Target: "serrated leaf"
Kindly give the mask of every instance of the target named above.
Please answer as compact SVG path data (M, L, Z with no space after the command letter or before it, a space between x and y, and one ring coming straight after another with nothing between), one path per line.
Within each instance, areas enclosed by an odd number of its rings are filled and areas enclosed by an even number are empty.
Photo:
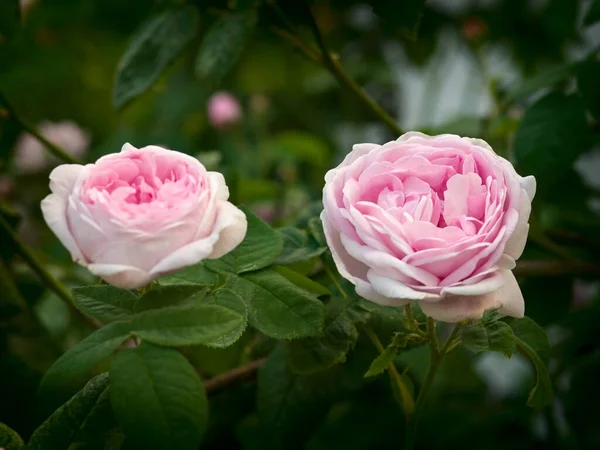
M324 331L320 337L293 340L287 344L287 348L290 364L295 372L306 374L326 369L338 363L345 361L346 355L355 344L358 338L358 332L351 319L348 315L348 309L353 305L349 299L333 298L327 306Z
M0 36L3 36L7 40L16 35L20 27L21 20L20 1L18 0L3 0L0 4Z
M237 327L234 328L229 332L220 336L212 341L206 344L212 347L224 348L229 346L236 342L243 334L247 326L247 319L248 313L246 304L242 298L230 289L223 288L216 291L211 295L202 300L202 304L211 305L216 305L234 311L244 319L239 321Z
M195 7L185 7L178 9L167 10L145 22L134 35L117 68L113 96L114 105L119 108L150 88L164 70L184 49L197 33L198 23L197 13Z
M145 341L164 346L178 346L197 345L201 344L218 347L231 342L232 336L239 332L240 327L244 327L245 317L232 309L214 304L210 305L202 304L194 306L165 308L157 310L150 310L136 316L131 323L132 334Z
M203 385L198 375L185 358L177 350L158 347L143 342L138 348L120 351L112 362L110 370L110 401L116 417L125 433L128 442L133 443L133 448L169 448L181 450L197 450L207 426L208 418L208 405Z
M206 267L216 272L226 274L232 273L239 274L246 272L258 270L274 263L283 248L283 243L281 237L267 224L248 210L244 209L248 222L248 226L247 233L242 243L231 252L221 258L214 260L209 260L203 261Z
M137 300L137 296L130 291L118 288L108 285L98 285L94 286L85 286L72 289L75 305L79 310L104 323L131 318L134 313L134 305Z
M394 364L395 358L398 352L398 347L392 345L385 348L383 352L372 362L368 370L364 376L367 377L375 376L380 374L387 370L390 364Z
M540 72L534 76L518 83L513 87L509 88L505 101L510 102L525 98L544 88L551 87L573 75L579 63L565 63Z
M516 349L516 340L513 331L505 322L497 321L491 321L485 324L481 323L475 323L464 328L461 335L461 340L464 346L469 350L476 353L487 351L496 351L502 353L505 357L510 357Z
M3 448L5 450L20 450L24 447L24 443L18 433L17 433L5 424L0 422L0 448Z
M584 106L578 96L553 92L542 98L527 109L520 123L515 135L515 154L520 173L537 176L538 184L538 189L548 194L553 184L558 182L571 172L573 164L579 155L588 148L590 138ZM548 173L552 173L552 177L546 177Z
M230 277L226 286L231 289L243 298L248 306L249 321L256 328L268 336L280 339L291 339L310 336L315 336L321 333L324 323L324 306L317 298L294 285L281 275L271 269L264 269L260 271L246 274L241 277Z
M256 17L254 13L233 15L221 18L213 25L204 38L195 60L195 73L199 80L213 85L219 82L229 71L237 61L245 48L256 25Z
M140 313L145 311L154 310L171 307L186 306L193 306L199 304L206 293L206 290L202 285L175 285L159 286L152 289L137 300L134 308L136 313Z
M295 285L303 289L312 294L319 296L332 294L328 288L295 271L283 266L278 266L276 265L271 268L283 276Z
M61 385L79 376L83 375L89 370L112 354L117 348L131 336L131 325L127 322L113 322L97 330L62 355L50 368L43 377L40 389L48 389L52 387Z
M310 260L317 257L326 251L326 247L316 247L311 241L308 232L292 227L285 227L276 230L283 240L283 250L275 262L280 265L289 265Z
M585 14L583 23L585 26L589 26L599 21L600 21L600 0L592 0L591 4L590 4L586 14Z
M214 286L218 281L218 274L207 269L202 262L196 265L190 266L172 274L164 276L159 279L159 283L163 286L174 285L185 285L189 284L193 285L210 286Z
M27 445L27 450L48 450L63 449L102 450L110 448L109 443L118 443L121 438L115 431L116 424L108 400L108 388L109 384L108 375L106 373L97 376L87 383L84 388L51 415L33 434Z
M520 319L508 317L502 320L509 325L513 331L515 336L533 349L546 366L549 362L550 356L550 348L547 335L544 329L529 317L524 317Z

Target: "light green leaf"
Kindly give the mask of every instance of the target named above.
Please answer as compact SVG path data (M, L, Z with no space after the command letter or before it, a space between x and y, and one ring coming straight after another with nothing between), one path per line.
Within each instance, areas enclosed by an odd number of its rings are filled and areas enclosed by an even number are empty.
M138 299L135 305L135 309L136 313L170 307L194 306L200 303L202 298L206 295L206 289L200 285L191 284L189 285L175 285L159 286L154 288Z
M516 340L513 331L506 323L499 321L492 321L486 324L480 323L475 323L464 328L461 335L461 340L464 346L469 350L476 353L487 351L496 351L501 353L506 357L510 357L516 349Z
M395 358L399 350L397 346L391 345L386 347L382 353L377 356L375 360L371 364L368 370L364 376L369 377L375 376L380 374L387 370L390 364L394 364Z
M133 448L196 450L200 444L206 429L208 420L208 405L203 385L198 375L185 358L177 350L158 347L143 342L138 348L120 351L113 360L110 370L110 401L116 417L126 435L128 443L133 443Z
M240 57L249 40L256 24L256 15L251 13L227 16L220 19L210 28L200 47L195 62L195 74L203 82L214 85L220 81L229 71Z
M577 67L578 63L565 63L546 70L541 71L534 76L518 83L509 89L505 99L508 102L513 102L516 100L522 99L544 88L551 87L573 75Z
M266 269L262 271L244 274L243 277L229 277L227 286L243 298L247 302L250 323L256 328L268 336L280 339L290 339L317 335L321 333L324 323L324 306L317 298L294 285L281 275L272 270Z
M291 367L297 373L310 373L326 369L334 365L345 361L346 355L355 344L358 338L358 332L347 312L353 302L349 300L335 297L328 303L325 319L325 326L321 336L313 338L307 338L290 341L286 346Z
M64 384L76 377L83 375L89 370L102 361L110 356L118 347L130 337L131 325L127 322L120 321L111 323L97 330L62 355L50 368L43 377L41 384L41 389L47 389Z
M188 284L206 286L214 286L218 281L218 275L215 273L209 270L201 263L191 266L190 266L172 274L161 277L159 280L160 285L164 286L171 285L184 285Z
M194 306L165 308L157 310L150 310L136 316L131 323L131 330L134 335L145 341L164 346L175 346L200 345L221 346L233 343L232 339L239 331L240 327L244 327L245 317L231 308L220 306L215 304L209 305L200 304Z
M3 36L7 40L16 35L20 27L21 20L20 1L18 0L3 0L0 4L0 36Z
M105 373L97 376L88 382L83 389L57 410L34 432L27 446L27 450L53 450L57 449L82 450L104 450L120 448L122 437L118 430L108 399L109 384L108 375Z
M207 268L216 272L225 274L232 273L238 274L263 268L271 264L276 260L278 255L282 252L283 244L281 237L267 224L248 210L244 209L248 222L248 228L247 233L243 242L231 252L219 259L213 260L207 260L204 262Z
M295 271L283 266L278 266L276 265L271 268L283 276L292 283L308 292L317 296L328 295L332 295L331 291L326 287Z
M137 297L133 292L108 285L97 285L95 286L89 286L79 287L72 289L75 305L79 310L104 323L131 318L134 313L134 307Z
M13 430L5 424L0 422L0 448L3 448L5 450L20 450L24 447L24 443L20 436Z
M284 265L288 265L306 261L317 257L326 251L326 247L318 247L312 243L307 232L293 227L284 227L276 230L283 240L283 250L277 259L277 264Z
M184 49L197 33L198 23L197 11L193 6L165 11L146 22L142 26L134 35L117 68L113 96L113 102L116 107L120 108L133 99L150 88L164 70Z

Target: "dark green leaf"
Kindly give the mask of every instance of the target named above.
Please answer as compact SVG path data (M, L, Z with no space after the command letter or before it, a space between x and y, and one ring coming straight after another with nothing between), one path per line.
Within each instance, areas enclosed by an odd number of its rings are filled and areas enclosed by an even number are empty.
M132 320L131 329L133 334L143 340L157 344L167 346L206 345L219 347L225 345L229 345L234 342L233 337L240 334L239 329L244 326L245 317L236 311L228 307L219 306L215 304L209 305L202 304L194 306L165 308L158 310L151 310L138 315Z
M464 346L469 350L476 353L487 351L496 351L502 353L505 357L510 357L516 349L516 342L514 334L510 326L503 322L499 321L491 321L486 324L482 323L475 323L464 328L461 335L461 340Z
M326 239L324 234L322 222L319 217L311 217L308 222L308 228L312 236L317 243L321 246L326 247L327 245Z
M388 369L389 365L394 363L397 354L399 349L398 346L390 345L372 362L368 370L364 376L369 377L381 374Z
M358 332L348 314L348 309L352 306L352 301L339 298L332 298L327 307L325 319L325 327L321 336L317 337L294 340L288 343L287 348L290 363L294 371L301 373L310 373L326 369L338 363L345 361L346 355L355 344L358 338Z
M247 325L247 319L248 313L246 304L242 298L230 289L219 289L211 295L202 300L202 304L215 305L234 311L244 319L236 321L238 325L228 333L221 335L216 339L206 344L215 347L222 348L230 346L240 338L245 330Z
M21 19L20 4L20 0L3 0L0 4L0 36L3 36L6 40L11 38L19 31Z
M550 356L550 348L545 330L529 317L525 317L518 319L507 317L502 320L511 327L516 337L531 347L538 355L545 365L548 364Z
M229 71L240 57L250 38L256 24L256 16L251 13L227 16L219 19L207 33L199 49L195 62L195 74L202 81L213 85L219 82Z
M399 31L404 38L414 41L417 39L417 33L422 17L424 13L426 0L404 0L396 2L391 2L387 0L376 0L370 2L374 12L385 22L389 21L391 26L393 26L395 30Z
M584 18L583 25L588 26L600 21L600 0L592 0L591 4L590 4L586 14Z
M538 189L548 192L548 188L565 177L572 169L572 165L579 155L588 148L590 138L585 115L585 109L580 99L574 95L567 96L557 92L553 92L542 98L527 109L515 135L515 154L518 166L522 174L536 176L538 184ZM549 172L552 176L548 177Z
M308 232L292 227L287 227L276 230L283 240L283 250L277 259L277 264L284 265L288 265L309 260L317 257L326 251L326 247L318 247L314 245L309 237Z
M197 450L208 423L208 405L203 385L198 375L188 362L177 350L158 347L143 342L138 348L120 351L113 360L110 370L110 399L115 415L124 431L128 442L133 442L135 448Z
M239 274L245 272L257 270L265 267L273 263L281 252L283 248L283 243L281 237L267 224L249 211L244 209L248 222L248 228L247 233L243 242L231 252L219 259L215 260L206 260L205 265L211 270L224 274L233 273Z
M103 323L106 323L118 320L131 318L134 313L134 306L137 299L136 295L130 291L118 288L108 285L97 285L95 286L87 286L75 288L72 291L75 305L78 309Z
M164 70L183 50L196 34L198 25L198 20L196 9L192 7L185 7L180 9L168 10L144 23L140 29L135 33L129 46L122 57L117 68L113 98L114 105L119 108L150 88Z
M319 300L291 283L285 278L273 270L265 269L261 271L246 274L242 277L230 277L227 286L233 290L245 300L248 306L249 318L251 324L266 335L279 339L290 339L317 335L322 332L324 321L324 306Z
M600 61L596 60L591 60L582 64L578 71L577 80L578 88L583 101L589 110L596 119L600 119L600 81ZM594 4L600 5L600 1L598 1ZM600 15L600 10L598 14Z
M318 296L325 295L331 295L331 291L324 286L297 272L286 267L282 266L276 266L276 265L271 268L283 276L291 282L297 286L305 290L310 293L314 294Z
M160 284L164 286L171 285L184 285L189 284L207 286L212 286L218 283L218 275L208 269L201 263L193 265L172 274L164 276L159 279Z
M118 347L130 337L131 325L127 322L114 322L97 330L62 355L50 368L46 373L41 384L41 389L47 389L53 386L61 385L79 376L83 375L89 370L112 354Z
M530 95L544 88L551 87L573 75L577 67L577 63L565 63L546 70L541 71L534 76L521 82L517 85L509 89L505 101L510 102L528 97Z
M3 423L0 423L0 448L7 450L18 450L23 449L24 443L20 436L13 430Z
M88 382L83 389L57 410L34 432L27 446L27 450L49 450L62 449L103 450L118 447L121 437L115 429L116 425L108 400L108 391L109 381L107 373L97 376ZM111 448L110 443L116 445Z
M206 295L206 290L202 285L169 285L156 287L148 292L138 299L135 305L135 312L138 313L146 311L159 309L176 306L179 307L196 305L200 303L202 298Z

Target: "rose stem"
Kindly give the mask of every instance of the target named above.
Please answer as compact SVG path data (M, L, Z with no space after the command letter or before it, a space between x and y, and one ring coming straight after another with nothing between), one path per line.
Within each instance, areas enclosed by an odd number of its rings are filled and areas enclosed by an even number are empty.
M9 118L13 119L17 123L30 134L42 143L48 150L52 154L64 162L74 164L79 164L78 160L74 158L61 148L48 140L37 131L36 127L31 124L17 114L13 106L9 102L4 94L0 90L0 101L8 112Z
M432 385L433 380L442 359L445 355L454 348L453 344L460 330L464 324L464 322L457 323L450 335L440 350L438 343L435 321L431 318L427 318L427 335L429 336L430 362L426 375L418 395L415 406L414 413L408 421L407 425L404 450L412 450L414 447L415 438L420 411L422 410L427 395Z
M381 120L396 134L400 135L404 133L395 120L352 79L346 73L337 59L332 56L325 44L324 40L308 4L304 4L307 11L311 29L322 54L318 55L312 48L311 45L305 42L298 36L276 28L271 28L274 32L290 42L303 52L308 58L320 64L334 76L342 86L352 92ZM286 18L276 5L274 6L281 18ZM291 26L288 21L284 20L287 26Z

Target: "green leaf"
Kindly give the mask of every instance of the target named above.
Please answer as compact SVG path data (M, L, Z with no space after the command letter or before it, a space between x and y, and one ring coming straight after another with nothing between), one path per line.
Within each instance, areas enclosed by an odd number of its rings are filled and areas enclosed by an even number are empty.
M3 0L0 4L0 36L3 36L7 40L12 38L19 31L21 21L20 0Z
M265 269L261 271L246 274L242 277L229 277L227 286L243 298L247 303L250 323L256 328L268 336L278 339L290 339L317 335L321 333L324 323L324 306L319 300L302 289L294 285L281 275L272 270Z
M311 235L320 246L327 247L327 243L323 229L323 225L321 219L318 217L313 217L308 220L308 228Z
M130 101L150 88L164 70L184 49L197 33L198 23L197 13L195 7L186 7L178 9L167 10L144 23L134 36L118 65L116 73L113 95L113 103L117 108L121 108Z
M198 305L206 294L206 290L202 285L191 285L175 285L159 286L154 288L138 299L135 305L135 312L137 313L171 307L188 306Z
M290 364L295 372L302 373L310 373L326 369L334 365L345 361L346 355L355 344L358 338L358 332L348 314L348 309L352 306L352 301L340 298L332 298L327 307L325 319L325 325L322 335L318 337L301 339L290 341L287 346Z
M87 286L75 288L72 291L75 305L79 310L103 323L107 323L113 321L132 318L134 311L134 306L137 299L136 295L130 291L118 288L108 285L97 285L95 286Z
M112 362L110 370L110 400L116 417L126 435L128 442L132 442L135 448L194 450L198 448L206 429L208 420L208 405L203 385L198 375L185 358L177 350L158 347L143 342L138 348L120 351Z
M221 18L210 28L200 47L195 62L195 74L201 81L213 85L219 82L229 71L240 57L250 38L256 24L256 14L238 14Z
M120 448L121 437L116 429L116 422L113 416L108 399L109 383L108 375L105 373L97 376L88 382L83 389L57 410L34 432L27 446L27 450L52 450L56 449L101 450L113 448Z
M583 22L584 26L589 26L599 21L600 21L600 0L592 0L592 1L584 18Z
M131 325L127 322L120 321L109 324L97 330L62 355L50 368L43 377L40 389L48 389L54 386L59 386L79 376L83 375L89 370L108 357L124 342L131 336Z
M338 392L340 383L339 372L334 368L309 375L301 375L294 372L288 362L285 351L280 345L272 353L267 361L261 368L258 373L257 409L261 426L264 431L269 437L269 448L288 450L298 448L304 448L304 444L323 420Z
M510 88L509 89L505 99L506 102L513 102L527 97L544 88L551 87L565 80L573 75L579 63L571 63L571 62L556 66L538 73L534 76L521 82L515 86Z
M464 328L461 335L461 340L464 346L469 350L476 353L487 351L496 351L501 353L506 357L510 357L516 349L516 342L514 334L510 326L503 322L499 321L492 321L486 324L480 323L475 323Z
M404 38L413 41L417 40L417 34L421 19L424 13L426 0L404 0L397 2L391 2L387 0L376 0L370 2L374 13L378 15L382 21L389 21L396 31L397 29Z
M225 274L232 273L238 274L256 270L266 267L274 262L282 251L283 247L283 242L280 236L267 224L248 210L244 209L248 222L248 228L247 233L243 242L231 252L219 259L213 260L207 260L204 262L207 268L216 272Z
M577 76L578 89L581 94L582 99L588 109L596 119L600 119L600 83L597 81L600 80L600 61L594 60L589 60L580 66ZM595 4L600 5L600 0Z
M283 240L283 250L277 259L277 264L284 265L288 265L306 261L317 257L326 251L326 247L318 247L314 245L309 237L308 232L292 227L287 227L276 230Z
M208 345L217 347L229 345L234 342L233 337L240 334L239 329L244 327L245 317L233 309L214 304L210 305L201 305L194 306L165 308L157 310L150 310L136 316L131 323L131 329L133 334L143 340L156 344L166 346Z
M590 138L585 115L585 109L580 99L574 95L567 96L561 93L553 92L542 98L528 108L516 131L514 148L518 166L523 174L536 176L538 183L538 189L548 191L552 184L558 182L571 172L573 164L579 155L588 148ZM551 177L546 176L551 173Z
M385 348L383 352L379 355L373 361L364 376L369 377L375 376L380 374L387 370L390 364L394 364L395 358L400 348L392 345Z
M242 298L230 289L223 288L216 291L211 295L203 299L202 303L208 305L216 305L233 311L244 319L235 321L238 325L229 332L220 336L212 341L204 344L213 347L224 348L229 346L236 342L243 334L247 326L247 319L248 313L246 304Z
M188 284L206 286L213 286L218 283L218 275L205 267L203 263L198 263L200 264L193 265L172 274L161 277L159 280L160 286L177 285L186 285Z
M288 280L297 286L316 296L327 295L332 295L331 291L324 286L297 272L288 268L283 266L278 266L276 265L271 268L283 276Z
M520 319L509 318L503 319L513 330L516 337L516 342L517 348L533 363L536 373L536 382L534 387L530 392L528 398L528 406L538 408L543 407L551 403L553 396L553 390L551 380L547 368L549 357L549 345L546 333L541 327L528 317Z
M23 449L24 443L20 436L13 430L3 423L0 422L0 448L3 448L5 450L18 450Z

